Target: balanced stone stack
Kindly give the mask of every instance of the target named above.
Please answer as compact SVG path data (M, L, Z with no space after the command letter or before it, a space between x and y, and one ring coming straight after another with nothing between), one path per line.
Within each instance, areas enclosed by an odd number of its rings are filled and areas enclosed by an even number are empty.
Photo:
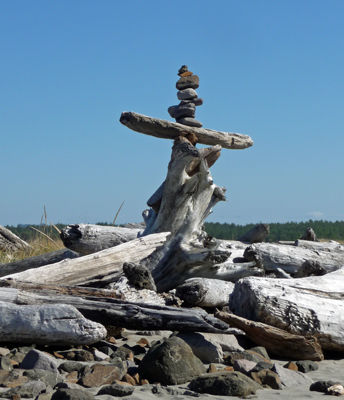
M179 105L172 106L167 109L171 117L176 119L176 122L184 125L196 127L202 127L202 123L195 119L195 107L203 104L203 99L199 98L195 90L199 87L199 77L191 72L185 64L179 69L178 74L180 78L175 85L178 90L177 96L180 101Z

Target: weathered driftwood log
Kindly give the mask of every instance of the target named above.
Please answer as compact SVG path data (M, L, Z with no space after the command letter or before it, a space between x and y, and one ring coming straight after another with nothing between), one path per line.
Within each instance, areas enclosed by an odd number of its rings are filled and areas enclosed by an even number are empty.
M27 250L31 249L31 246L16 235L13 233L8 229L2 226L0 226L0 250L11 251L22 249L27 249Z
M82 257L70 260L65 260L55 264L44 266L19 273L8 275L6 277L28 282L43 283L50 283L70 285L82 285L102 282L104 285L119 278L122 272L122 267L125 262L132 262L137 263L144 258L148 256L165 242L169 232L163 232L136 239L118 246L103 250L97 253Z
M277 357L286 358L290 358L294 360L307 360L320 361L324 359L324 356L320 345L318 341L315 337L306 337L289 333L284 330L259 322L251 321L233 314L218 311L215 314L216 317L227 323L231 326L238 328L245 332L246 336L256 343L257 345L265 347L269 354Z
M47 265L56 263L66 259L73 259L79 257L79 254L73 251L66 249L61 249L55 251L36 256L31 257L18 261L0 265L0 277L6 276L12 274L22 272L31 269L36 268Z
M187 280L181 285L176 288L176 296L185 301L185 303L191 306L208 307L222 307L229 304L229 297L234 288L234 283L221 280L202 278L192 278Z
M277 268L282 268L286 273L295 274L305 261L310 260L318 261L328 272L330 272L338 269L344 265L344 254L342 253L317 250L312 250L294 246L269 243L256 243L248 247L245 251L245 258L248 260L255 260L259 266L259 264L267 271L273 271Z
M236 284L230 300L230 307L234 314L255 321L259 321L278 328L288 331L289 333L306 336L311 335L317 338L323 350L331 350L344 352L344 304L343 300L344 294L344 268L323 276L298 279L291 279L245 278L240 280Z
M269 225L267 224L258 224L238 239L240 241L251 243L253 243L264 242L266 238L270 231Z
M192 133L196 135L198 139L198 143L208 145L220 145L224 148L231 149L244 149L253 145L253 141L249 136L236 133L229 133L200 128L192 127L168 121L146 116L132 112L122 112L120 119L121 123L134 131L159 138L170 139L174 140L179 136L183 136L188 133Z
M7 296L12 302L15 297L14 303L23 305L60 304L68 304L73 306L79 310L86 318L99 323L105 326L113 326L122 327L130 329L147 330L196 331L202 332L225 333L243 333L235 329L230 329L228 325L222 321L211 316L203 310L199 309L187 309L160 305L141 303L133 303L115 299L108 298L86 297L81 297L66 295L57 295L51 294L51 289L48 293L43 290L35 292L20 291L17 289L11 289L7 288L7 291L15 291L15 295Z
M100 324L87 319L76 309L70 305L62 304L48 305L50 304L20 306L15 304L4 302L0 302L0 342L31 343L41 344L78 345L91 344L105 338L107 333L106 329Z
M217 241L207 235L203 228L203 222L218 202L225 200L225 189L215 186L207 163L200 153L186 138L180 137L174 142L166 180L162 193L162 197L160 205L156 210L150 209L145 215L146 228L142 235L167 231L171 232L171 239L160 249L143 262L151 271L157 287L158 291L167 291L179 285L189 278L194 277L203 277L230 280L234 277L238 279L243 276L253 275L259 272L255 268L255 263L237 264L233 263L230 249L222 242ZM186 172L190 163L199 164L199 172L191 176ZM216 146L208 150L208 156L213 152L218 153L220 147Z
M138 229L134 229L121 227L105 226L86 224L76 224L72 225L69 225L62 230L60 237L66 247L81 254L86 255L94 253L135 239L139 236L139 232L143 232L144 228Z

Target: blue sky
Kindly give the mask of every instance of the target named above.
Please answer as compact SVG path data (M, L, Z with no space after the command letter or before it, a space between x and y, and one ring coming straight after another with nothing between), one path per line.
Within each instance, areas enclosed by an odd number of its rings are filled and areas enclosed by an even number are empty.
M264 222L306 221L310 219L344 220L344 157L344 74L344 1L292 0L154 1L62 0L44 1L0 0L0 130L1 148L0 225L39 224L45 205L49 223L112 222L120 206L125 201L116 223L140 222L148 199L166 177L172 142L143 135L130 130L118 122L122 111L131 111L171 121L167 108L178 103L175 86L178 69L185 63L200 79L199 95L205 103L196 109L196 117L206 128L249 135L254 141L253 147L243 150L223 150L220 158L211 169L215 184L227 188L227 202L218 203L208 221L242 224Z

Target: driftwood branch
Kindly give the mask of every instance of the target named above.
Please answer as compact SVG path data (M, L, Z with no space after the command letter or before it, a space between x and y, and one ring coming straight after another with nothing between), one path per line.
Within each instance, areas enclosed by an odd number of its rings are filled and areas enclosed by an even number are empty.
M320 361L324 359L324 356L320 345L317 339L313 337L306 337L289 333L283 330L258 322L251 321L235 315L219 311L215 313L216 317L227 323L231 326L243 330L247 336L258 345L265 347L269 354L279 357L286 358L290 358L294 360L307 360Z
M253 146L253 141L249 136L236 133L229 133L200 128L192 127L168 121L146 116L132 112L123 112L120 118L121 123L134 131L159 138L170 139L174 140L179 136L183 136L188 133L191 133L197 136L199 143L207 145L220 145L224 148L231 149L243 149Z

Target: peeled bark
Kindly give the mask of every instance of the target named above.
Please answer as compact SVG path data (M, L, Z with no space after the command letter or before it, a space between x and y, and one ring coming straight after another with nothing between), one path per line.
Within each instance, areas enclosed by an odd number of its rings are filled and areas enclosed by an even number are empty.
M292 334L307 336L311 335L317 338L323 350L330 350L344 352L344 334L343 325L344 305L343 301L344 293L344 267L337 271L321 276L296 279L245 278L237 282L230 300L230 307L234 314L254 321L258 321L287 331Z

